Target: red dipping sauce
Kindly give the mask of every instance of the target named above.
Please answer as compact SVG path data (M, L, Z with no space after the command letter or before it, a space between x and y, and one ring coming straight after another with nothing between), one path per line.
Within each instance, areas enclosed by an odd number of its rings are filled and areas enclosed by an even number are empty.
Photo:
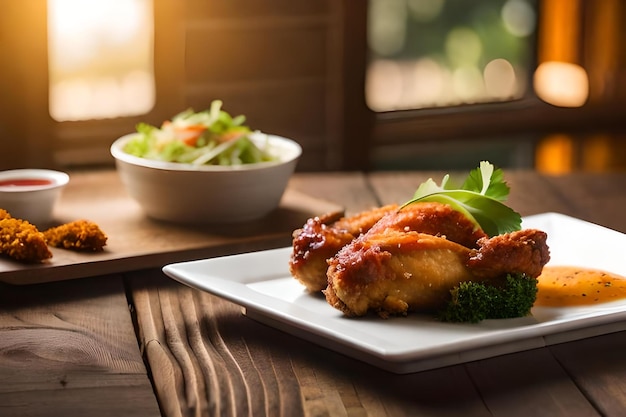
M23 187L30 186L42 186L54 184L53 180L41 178L13 178L15 179L0 180L0 187L18 187L25 186Z

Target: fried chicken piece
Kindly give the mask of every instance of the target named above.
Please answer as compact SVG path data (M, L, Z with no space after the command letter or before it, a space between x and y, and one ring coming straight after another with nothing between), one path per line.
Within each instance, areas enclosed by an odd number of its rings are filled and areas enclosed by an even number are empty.
M450 241L458 243L469 248L477 247L477 242L481 237L486 239L487 235L464 215L447 204L432 202L424 202L409 205L384 217L370 229L370 233L378 233L387 230L394 230L407 232L412 231L443 237Z
M328 303L350 316L361 316L372 310L384 317L416 311L435 311L442 307L450 298L450 290L461 282L468 281L496 283L505 279L507 273L524 273L532 277L537 277L550 258L545 233L537 230L524 230L490 238L482 237L471 248L452 241L443 236L436 236L419 232L384 229L377 224L369 231L341 249L335 257L329 260L328 286L324 291Z
M293 250L289 264L291 274L312 292L323 290L327 285L327 260L334 256L341 248L363 233L375 233L391 230L405 232L414 231L443 237L470 248L475 247L477 240L487 236L462 214L447 205L439 203L416 203L398 210L400 206L390 205L360 213L355 216L342 218L333 222L324 217L309 219L303 228L294 232Z
M308 219L305 225L300 229L295 230L293 234L293 249L289 262L290 273L311 292L318 292L325 288L327 284L326 271L328 267L327 260L333 256L344 246L361 234L367 231L386 214L397 210L398 205L389 205L379 208L362 212L352 216L344 217L340 214L329 214Z
M492 278L501 276L507 273L524 273L530 277L535 278L541 274L543 267L550 259L549 249L547 245L547 233L534 229L526 229L488 238L481 238L478 242L479 248L471 251L467 265L475 277L486 278Z
M46 239L49 245L60 248L82 251L102 251L107 241L107 237L97 224L86 220L78 220L51 228L43 232Z
M8 218L11 218L10 212L9 214L5 209L0 208L0 220Z
M383 317L393 314L404 314L410 311L423 311L432 310L442 305L449 296L449 290L460 282L470 280L472 276L465 263L469 255L470 249L441 237L412 231L406 232L391 230L376 234L362 236L343 248L329 263L328 276L328 286L324 291L327 301L348 316L363 316L369 311L375 311Z
M8 212L0 209L0 253L20 261L36 263L51 258L52 254L47 245L43 233L38 230L36 226L24 220L12 218Z

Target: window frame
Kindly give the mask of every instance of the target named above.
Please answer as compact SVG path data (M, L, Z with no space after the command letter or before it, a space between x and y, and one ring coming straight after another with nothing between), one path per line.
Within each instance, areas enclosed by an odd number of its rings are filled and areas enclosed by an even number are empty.
M591 99L583 106L578 108L562 108L553 106L542 101L531 91L523 98L510 101L463 105L459 106L383 112L374 112L365 105L364 84L357 87L354 83L346 83L346 96L364 100L348 111L345 149L356 149L361 144L365 144L368 150L367 154L360 152L344 159L345 167L371 170L375 165L374 156L381 148L395 148L398 153L417 144L481 138L494 138L498 140L517 140L521 137L536 139L553 132L578 134L585 131L600 130L608 132L622 132L625 128L623 121L625 116L624 105L617 105L626 98L626 82L616 80L615 92ZM602 21L593 17L607 10L596 10L591 2L584 2L583 7L578 8L573 25L580 25L580 39L574 39L571 47L583 58L593 43L593 34ZM355 73L366 70L367 60L367 27L347 22L345 31L361 31L359 37L353 32L350 39L353 43L346 43L346 50L361 51L356 60L350 62L350 70ZM367 16L367 2L348 2L346 13L351 16ZM622 56L613 72L613 77L626 69L626 56ZM539 14L539 36L552 24ZM555 0L539 0L538 7L543 10L549 2ZM618 33L612 41L619 44L626 36ZM613 5L617 12L626 10L618 3ZM623 12L619 16L619 23L626 23L626 19ZM536 41L539 49L541 39L537 37ZM587 65L587 70L590 74L594 70ZM585 61L577 62L585 67ZM538 49L537 60L541 56ZM364 63L363 67L359 68L359 63Z

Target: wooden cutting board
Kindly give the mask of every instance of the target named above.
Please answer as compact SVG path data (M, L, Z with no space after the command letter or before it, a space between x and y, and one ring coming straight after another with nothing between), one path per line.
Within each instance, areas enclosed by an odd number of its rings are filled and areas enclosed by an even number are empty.
M100 170L70 173L70 181L55 209L55 221L59 224L81 219L89 220L98 224L108 237L104 252L88 253L52 248L53 258L40 264L26 264L0 256L0 282L17 285L31 284L72 279L143 269L158 268L171 263L273 248L290 245L293 230L302 226L309 217L325 213L341 211L341 207L288 188L285 193L278 209L263 219L230 225L182 225L153 220L145 216L138 204L128 196L115 170Z

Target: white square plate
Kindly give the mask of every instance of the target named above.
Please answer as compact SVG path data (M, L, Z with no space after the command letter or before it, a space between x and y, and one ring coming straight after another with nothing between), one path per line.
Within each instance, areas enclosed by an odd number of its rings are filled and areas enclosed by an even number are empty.
M415 314L383 320L377 317L347 318L339 311L328 305L322 296L309 294L289 273L288 266L291 247L168 265L163 268L164 274L191 287L206 291L243 306L246 316L341 353L395 373L408 373L471 361L626 329L626 299L600 305L562 308L534 307L531 316L517 319L487 320L477 324L459 324L438 322L433 316ZM550 265L564 265L590 267L626 276L626 262L624 258L626 235L594 224L556 213L546 213L523 218L523 228L536 228L547 232L551 256Z

